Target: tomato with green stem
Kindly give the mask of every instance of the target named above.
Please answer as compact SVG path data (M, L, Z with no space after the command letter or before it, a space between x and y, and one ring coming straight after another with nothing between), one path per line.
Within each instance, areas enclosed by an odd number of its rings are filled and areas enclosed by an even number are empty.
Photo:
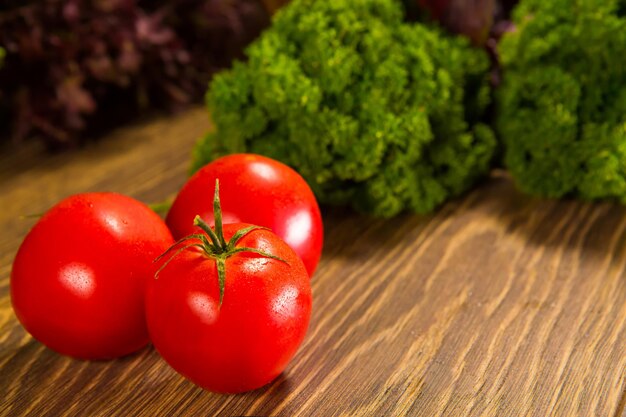
M270 382L282 372L296 352L307 331L312 307L312 297L308 274L301 260L291 248L271 231L263 227L240 223L223 225L219 197L219 184L216 180L214 201L215 225L214 230L197 215L194 222L199 231L178 241L158 260L159 269L154 279L148 283L146 297L146 314L150 336L155 348L173 368L196 384L210 391L234 393L256 389Z
M127 196L114 193L83 193L66 198L43 215L27 235L20 247L13 264L10 282L12 305L18 319L33 337L59 353L83 359L108 359L128 354L146 345L148 341L144 304L145 284L154 274L153 259L173 244L173 239L164 221L144 204Z
M216 159L203 167L190 178L178 194L165 220L176 240L199 231L192 221L197 214L210 224L214 215L211 197L216 179L219 178L224 191L221 197L224 204L223 216L227 223L243 222L268 227L291 247L301 258L311 277L319 262L323 243L323 225L319 207L312 191L304 179L295 171L283 163L263 156L251 154L235 154Z

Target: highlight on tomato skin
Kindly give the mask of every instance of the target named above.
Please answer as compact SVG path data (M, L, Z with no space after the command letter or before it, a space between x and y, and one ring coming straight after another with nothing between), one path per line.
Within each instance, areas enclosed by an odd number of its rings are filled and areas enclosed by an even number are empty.
M144 204L129 197L114 193L84 193L68 197L53 207L40 218L24 239L14 260L10 281L11 302L16 316L27 331L36 339L58 353L81 359L97 360L113 358L129 354L145 346L148 342L144 305L145 283L154 276L153 259L174 243L166 224Z
M320 259L323 243L323 226L321 214L317 201L311 189L304 179L294 170L281 162L260 155L250 154L231 154L217 159L204 166L189 179L177 196L166 218L166 222L176 240L198 231L193 225L193 218L198 215L210 224L213 217L213 197L215 180L219 178L222 188L221 197L224 223L243 222L268 227L294 250L302 260L310 276L314 273Z
M148 283L146 297L146 315L152 343L168 364L185 377L204 389L222 393L238 393L253 390L270 383L285 369L301 344L308 329L312 306L312 297L309 277L301 260L294 251L271 231L257 228L249 232L239 240L236 246L257 249L281 259L270 258L257 253L243 251L225 258L225 276L223 290L223 300L220 306L220 288L216 260L197 246L192 246L171 257L161 259L159 267L163 267L156 278ZM224 236L227 242L238 231L251 226L245 223L223 225ZM203 244L199 239L191 238L188 244Z

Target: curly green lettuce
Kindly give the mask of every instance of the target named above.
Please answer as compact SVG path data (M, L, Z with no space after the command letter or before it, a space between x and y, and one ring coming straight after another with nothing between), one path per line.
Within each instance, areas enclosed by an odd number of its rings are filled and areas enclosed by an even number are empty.
M497 130L505 145L505 163L521 189L529 193L551 197L576 196L588 199L614 198L626 203L626 21L624 17L626 2L613 0L522 0L514 12L516 30L505 35L500 45L501 58L504 69L503 83L498 92L498 109Z
M408 210L419 213L429 212L448 199L461 193L488 171L496 143L492 129L479 121L490 101L487 74L489 63L484 51L472 48L465 39L446 36L437 29L420 24L404 23L400 3L394 0L296 0L277 13L272 26L247 49L247 63L235 63L232 69L215 77L207 94L207 102L216 130L199 142L194 151L193 170L223 154L241 152L253 152L277 159L295 168L306 179L322 203L350 205L359 210L386 217Z

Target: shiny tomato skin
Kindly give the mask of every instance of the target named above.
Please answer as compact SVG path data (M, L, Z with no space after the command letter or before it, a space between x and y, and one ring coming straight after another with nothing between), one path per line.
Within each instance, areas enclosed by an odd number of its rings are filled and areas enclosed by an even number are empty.
M132 353L149 343L145 318L144 299L146 281L154 276L155 268L152 260L174 243L166 224L144 204L129 197L113 193L83 193L66 198L43 215L27 235L20 247L13 264L10 283L12 305L18 319L32 336L50 348L62 354L82 359L108 359Z
M175 239L179 239L197 231L193 225L193 219L198 214L209 223L213 218L213 197L215 180L219 178L221 190L221 204L225 223L243 222L268 227L290 246L301 257L310 276L314 273L320 258L323 242L323 227L321 213L314 195L307 183L298 173L283 163L263 156L251 154L233 154L218 159L204 166L189 179L177 196L167 216L166 221Z
M270 382L283 371L305 337L311 313L312 297L308 275L301 260L287 245L268 230L256 230L243 237L237 246L253 247L282 258L285 262L246 252L236 254L226 259L226 274L223 304L219 308L219 290L216 262L196 248L190 248L175 256L147 286L146 301L146 314L151 340L158 352L178 372L199 386L214 392L237 393L256 389ZM227 240L246 224L224 225L224 233Z

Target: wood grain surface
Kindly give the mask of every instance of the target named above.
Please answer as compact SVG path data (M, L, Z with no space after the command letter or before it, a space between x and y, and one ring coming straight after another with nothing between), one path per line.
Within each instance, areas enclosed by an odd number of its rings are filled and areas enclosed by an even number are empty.
M47 156L30 147L17 152L7 148L0 156L0 415L7 416L200 416L266 415L287 416L626 416L626 209L617 205L546 201L520 195L506 176L495 175L463 198L449 203L432 216L405 215L389 220L380 220L339 209L324 209L326 239L322 262L313 280L314 310L308 335L293 362L275 382L256 391L240 395L217 395L201 390L172 371L151 347L119 360L98 363L74 360L51 352L26 334L11 311L8 285L11 263L19 243L34 221L18 219L21 214L42 212L65 195L88 190L113 190L153 203L172 195L185 180L191 145L210 126L204 110L196 109L178 116L155 120L114 132L105 140L67 154Z

